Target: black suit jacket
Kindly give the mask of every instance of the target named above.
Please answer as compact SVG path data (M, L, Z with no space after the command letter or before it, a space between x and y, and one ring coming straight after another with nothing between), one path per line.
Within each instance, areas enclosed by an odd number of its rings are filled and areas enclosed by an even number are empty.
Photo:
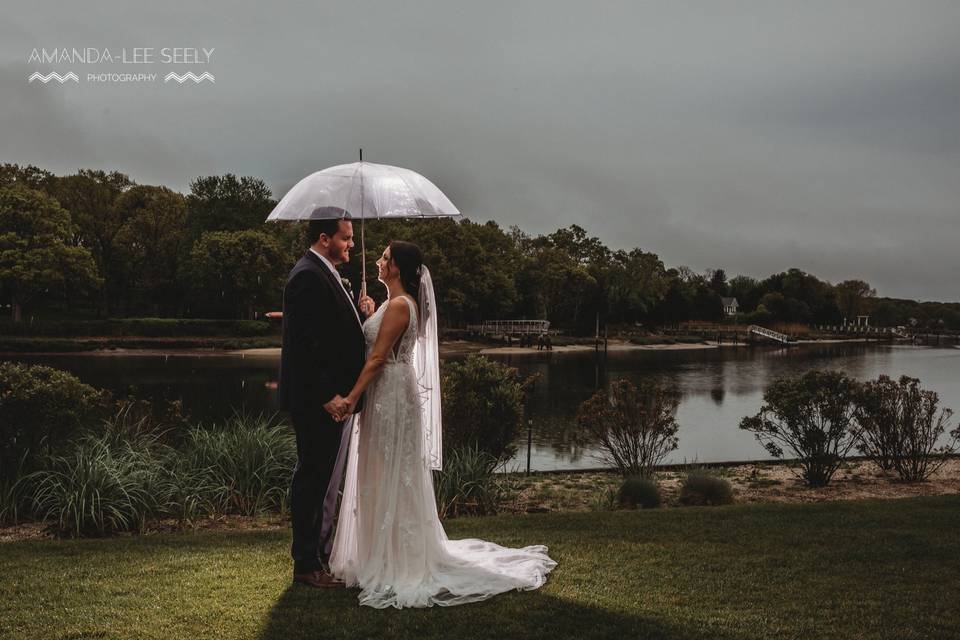
M345 296L338 280L320 258L308 250L289 274L283 296L282 344L279 389L279 400L281 408L299 415L326 415L322 406L336 395L346 396L354 385L365 363L365 341L354 311L354 303Z

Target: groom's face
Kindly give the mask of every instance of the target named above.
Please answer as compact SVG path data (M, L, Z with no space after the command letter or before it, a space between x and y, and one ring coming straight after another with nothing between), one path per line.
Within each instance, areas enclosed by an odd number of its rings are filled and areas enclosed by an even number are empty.
M349 250L354 246L352 224L349 220L340 220L337 231L332 237L325 234L320 235L320 242L325 250L326 256L334 265L349 262Z

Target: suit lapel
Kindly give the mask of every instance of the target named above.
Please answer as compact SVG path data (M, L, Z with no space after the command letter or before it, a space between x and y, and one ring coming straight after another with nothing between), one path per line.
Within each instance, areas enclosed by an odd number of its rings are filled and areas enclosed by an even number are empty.
M313 262L317 267L327 278L336 293L337 299L341 301L341 306L346 307L348 312L356 317L357 321L360 322L358 313L352 301L341 283L324 262L318 256L308 249L306 253L307 259Z

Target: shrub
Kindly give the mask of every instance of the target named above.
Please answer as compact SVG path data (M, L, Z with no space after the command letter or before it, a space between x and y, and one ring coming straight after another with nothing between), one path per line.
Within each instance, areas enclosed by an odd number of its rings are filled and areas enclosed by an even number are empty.
M921 389L919 379L902 376L897 382L882 374L877 380L864 383L858 396L857 417L861 428L858 449L884 470L895 470L903 481L913 482L925 480L946 462L948 455L956 452L960 428L951 432L948 443L937 447L938 441L945 431L952 413L949 408L938 409L939 398L937 392Z
M443 469L434 474L434 486L438 511L441 518L469 515L484 515L496 513L504 491L502 484L496 477L495 471L500 461L492 455L475 447L455 448L445 455Z
M613 487L605 487L600 493L595 496L593 501L589 504L591 511L607 511L614 510L618 503L619 490Z
M626 478L620 487L617 494L617 502L621 507L634 508L658 508L661 504L661 496L658 484L653 478L636 476Z
M255 515L269 509L282 508L286 505L292 473L296 463L296 448L294 436L288 427L275 423L274 416L254 415L239 413L223 424L210 427L193 427L188 431L183 447L183 467L179 470L190 477L198 478L194 488L203 488L192 493L189 499L198 503L209 502L214 510L245 515ZM188 485L178 490L190 490Z
M239 337L264 336L275 330L268 321L201 319L162 318L113 318L98 320L40 320L34 323L15 323L5 320L0 320L0 334L7 336L61 337L66 338L82 336L123 337L130 336L155 337L220 337L224 336Z
M24 455L8 473L9 478L5 478L0 474L0 525L7 524L17 524L23 515L29 512L28 496L26 494L26 487L24 470L26 455Z
M752 432L772 456L782 459L785 447L791 451L799 462L802 471L800 477L810 486L817 487L827 485L844 458L859 438L859 431L855 419L855 402L858 384L840 372L813 370L799 377L784 377L773 382L764 393L764 403L758 415L741 419L740 428Z
M517 370L480 356L469 356L464 361L444 363L442 382L443 442L445 451L460 449L475 448L492 456L499 461L509 459L515 452L514 443L522 423L524 407L524 388L527 381L521 381Z
M728 480L705 471L696 471L686 474L681 483L679 502L684 505L701 506L712 506L730 504L734 501L732 487Z
M161 489L159 471L164 465L162 450L155 449L151 440L123 440L108 434L99 437L87 436L78 440L69 454L50 457L46 469L31 474L27 479L32 491L33 507L38 518L54 525L60 534L72 536L101 536L122 531L142 531L148 519L160 515L159 500Z
M73 536L102 536L125 531L143 531L149 521L169 517L176 518L182 527L202 516L226 512L252 516L268 509L284 510L292 471L296 462L295 443L289 428L273 423L273 417L236 415L226 423L209 428L193 427L188 431L179 450L161 442L164 433L141 403L124 403L98 434L89 433L74 440L65 454L46 456L42 469L24 477L18 487L25 487L37 519L53 524L61 535ZM8 501L0 484L0 516Z
M78 433L80 428L94 423L102 414L104 394L90 386L83 383L70 373L47 366L0 362L0 479L11 480L17 468L30 469L42 453L52 453L52 445L59 445Z
M639 388L624 378L610 384L609 391L600 391L581 405L576 419L590 438L600 443L604 452L604 459L618 469L622 475L651 477L655 466L670 452L678 447L676 412L680 395L673 389L651 380L641 381Z

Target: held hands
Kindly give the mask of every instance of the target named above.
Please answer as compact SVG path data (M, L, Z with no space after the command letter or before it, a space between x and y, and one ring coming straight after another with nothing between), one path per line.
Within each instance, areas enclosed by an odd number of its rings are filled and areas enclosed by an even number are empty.
M351 415L356 405L356 401L343 397L338 394L330 401L324 405L324 409L333 417L336 422L341 422Z

